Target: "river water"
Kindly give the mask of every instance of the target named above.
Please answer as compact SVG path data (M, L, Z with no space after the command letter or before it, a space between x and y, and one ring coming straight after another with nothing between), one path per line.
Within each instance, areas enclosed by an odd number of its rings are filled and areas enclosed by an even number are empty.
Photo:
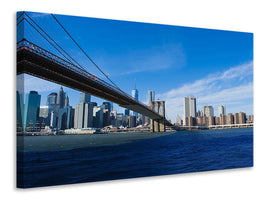
M76 183L110 180L129 178L152 176L204 171L211 170L227 169L253 166L253 128L245 128L243 129L205 130L191 131L183 131L167 133L122 133L91 135L69 135L47 136L18 136L17 149L17 169L18 187L26 188Z

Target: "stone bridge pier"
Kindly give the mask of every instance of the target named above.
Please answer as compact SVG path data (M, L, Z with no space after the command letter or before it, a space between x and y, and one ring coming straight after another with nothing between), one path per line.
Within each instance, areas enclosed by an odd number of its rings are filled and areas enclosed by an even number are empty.
M164 132L166 131L165 120L165 101L152 101L151 104L151 109L155 111L162 116L162 119L150 119L150 132Z

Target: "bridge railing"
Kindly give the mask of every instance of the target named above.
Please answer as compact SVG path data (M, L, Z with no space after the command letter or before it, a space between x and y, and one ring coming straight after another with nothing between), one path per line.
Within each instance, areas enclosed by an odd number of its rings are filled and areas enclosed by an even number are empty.
M134 98L128 94L101 79L94 75L82 69L70 62L65 60L58 56L50 52L31 42L25 39L23 39L17 43L17 51L24 50L26 50L35 53L48 59L56 63L65 67L69 70L73 71L94 81L103 85L104 85L109 88L116 92L126 96L136 103L141 105L152 111L156 114L159 114L150 108L150 107Z

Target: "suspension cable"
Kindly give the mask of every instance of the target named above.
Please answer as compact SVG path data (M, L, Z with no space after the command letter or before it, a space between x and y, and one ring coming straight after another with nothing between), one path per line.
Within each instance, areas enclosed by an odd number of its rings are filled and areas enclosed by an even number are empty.
M51 40L61 49L64 53L76 63L79 67L78 67L79 69L84 71L87 72L81 65L66 52L61 46L57 44L57 42L50 37L35 21L28 15L27 14L26 12L25 14L38 28ZM54 46L67 60L73 64L68 58L65 57L67 56L64 56L53 44L53 48ZM37 31L42 35L38 30ZM48 40L47 41L51 44ZM46 39L45 36L44 38Z
M95 66L113 85L119 89L121 89L108 77L109 76L105 74L101 69L88 55L80 46L73 38L63 26L54 15L55 14L51 14L52 16L55 20L61 27L65 32L78 47Z

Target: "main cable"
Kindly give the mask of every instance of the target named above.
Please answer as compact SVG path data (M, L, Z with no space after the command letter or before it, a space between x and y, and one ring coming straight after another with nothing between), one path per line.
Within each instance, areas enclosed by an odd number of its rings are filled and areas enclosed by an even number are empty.
M105 74L101 69L87 54L80 46L73 38L63 26L54 15L55 14L51 14L52 16L61 27L65 32L78 47L86 56L95 66L113 85L119 89L121 89L108 77L109 76Z
M56 41L47 34L33 19L26 13L25 14L39 29L51 40L57 45L57 48L58 46L61 50L62 51L73 61L79 66L78 68L83 71L87 73L87 71L74 59L59 45L58 45ZM59 51L61 55L63 55L69 62L73 64L67 57L62 54L62 52L60 52L54 45L52 46L58 50L56 51ZM40 34L52 45L37 29L35 30L39 32L39 34ZM29 24L30 24L28 20L27 20Z

